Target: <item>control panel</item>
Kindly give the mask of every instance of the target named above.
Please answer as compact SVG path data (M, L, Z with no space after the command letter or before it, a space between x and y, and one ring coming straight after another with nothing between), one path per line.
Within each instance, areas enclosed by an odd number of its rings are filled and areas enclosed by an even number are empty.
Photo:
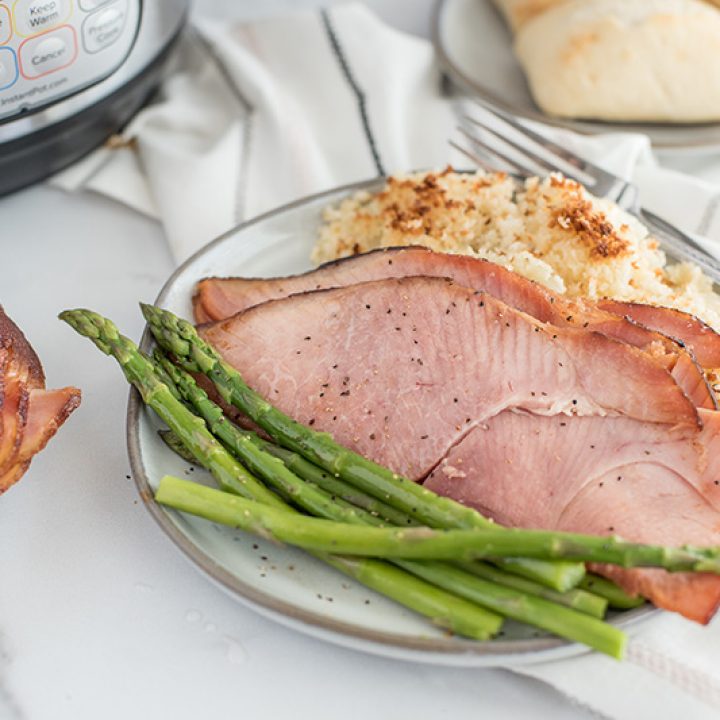
M124 62L137 35L142 0L0 0L0 121L37 109L91 85L108 76Z

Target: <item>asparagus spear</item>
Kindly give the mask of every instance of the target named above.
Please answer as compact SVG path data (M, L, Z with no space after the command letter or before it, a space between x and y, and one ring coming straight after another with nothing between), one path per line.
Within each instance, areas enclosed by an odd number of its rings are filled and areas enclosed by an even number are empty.
M404 561L396 561L402 568L454 592L460 596L483 605L503 615L550 631L565 638L578 641L616 658L622 658L626 641L624 633L599 619L541 598L470 575L462 569L445 563ZM284 514L288 522L293 519L300 521L309 520L323 524L340 534L347 530L379 530L384 533L385 528L342 525L334 522L276 512L268 507L270 514L248 510L251 504L257 510L263 506L245 501L238 497L166 475L161 481L155 499L163 504L210 519L264 535L269 533L277 539L283 539L300 545L335 544L327 534L322 541L317 536L312 539L313 527L281 527L280 515ZM420 533L423 528L395 531L397 532ZM485 531L444 531L452 533L469 533Z
M283 510L180 479L167 476L162 479L156 494L157 501L214 521L312 550L358 556L423 560L447 559L464 561L497 556L529 556L541 558L569 557L588 562L610 563L624 567L660 567L670 571L720 573L720 548L668 547L630 543L616 537L603 537L563 532L511 529L436 530L425 527L399 528L371 527L345 524L317 518L293 515Z
M128 381L137 388L146 404L153 408L188 449L205 467L209 468L220 487L277 507L284 507L282 501L251 475L228 453L220 446L207 429L203 420L191 413L166 385L157 378L152 362L141 354L133 342L120 334L114 324L97 314L86 311L66 311L59 316L80 334L90 338L101 351L114 357L120 365Z
M200 338L192 324L151 305L141 304L142 312L158 344L177 358L187 370L203 372L213 381L225 401L236 406L287 448L299 453L317 465L359 487L374 496L386 500L388 495L395 498L395 506L429 526L445 527L454 526L470 527L490 523L474 511L448 499L440 497L400 476L344 448L333 441L328 434L313 431L283 414L246 385L237 371L222 360L213 348Z
M564 592L558 592L539 582L517 575L525 575L529 570L531 559L521 559L517 563L510 559L497 559L492 562L505 569L500 570L480 561L463 564L463 568L470 573L529 594L535 595L599 618L603 618L609 601L603 596L590 592L588 588L582 590L574 588ZM397 526L410 526L416 524L410 516L392 508L392 516L387 511L389 506L331 476L296 453L263 440L255 434L256 442L269 452L281 458L290 469L303 479L316 484L331 493L369 511L371 515L382 518ZM380 503L382 507L376 508L374 502ZM536 561L538 565L546 563Z
M336 565L340 569L342 569L346 572L351 574L355 577L364 577L367 584L372 584L368 582L367 572L373 576L375 584L374 586L380 589L389 582L391 586L396 587L392 582L393 578L386 573L386 574L378 576L376 568L374 568L372 563L353 561L351 562L340 560L336 558L330 558L331 563ZM98 343L105 352L112 352L112 343L107 343L106 339L99 335L95 339L99 341ZM455 628L457 632L464 632L460 627L461 623L458 624L457 618L453 621L450 617L450 626ZM148 402L152 402L153 398L157 399L155 394L148 392L142 394ZM432 574L433 570L437 571L437 564L431 563L427 565L427 572ZM505 599L510 601L511 605L517 604L517 598L515 593L515 596ZM205 462L212 461L212 454L208 453L202 458ZM424 606L427 611L428 607L427 600L423 600ZM133 381L137 384L139 377L135 376ZM601 640L597 640L592 642L595 644L601 644ZM169 397L173 397L172 393L166 388ZM180 404L179 409L187 411L184 407ZM447 611L447 603L441 606ZM445 596L441 595L439 600L442 602ZM145 360L142 356L138 355L139 360ZM360 568L363 569L361 574L357 574ZM491 586L487 589L498 590L492 586ZM88 334L88 327L84 328L86 334ZM127 345L122 350L127 351L128 350ZM392 594L386 586L385 590L391 594ZM417 603L417 598L413 597L413 601ZM128 370L128 366L123 365L124 369ZM115 340L119 341L120 337L116 337ZM444 618L446 624L448 624L448 620ZM615 651L620 652L617 647ZM463 577L462 572L459 577ZM474 628L477 630L476 623ZM396 572L395 574L396 578L398 577ZM465 593L468 592L466 587ZM461 609L465 609L461 605ZM115 348L116 351L119 348ZM481 585L476 587L482 587Z
M282 460L287 467L304 480L318 486L331 494L365 510L373 516L381 519L392 525L412 526L420 524L406 514L358 489L351 486L310 462L298 454L255 436L255 442L267 452Z
M158 435L168 448L178 455L182 459L186 462L192 465L196 464L199 461L187 450L185 446L175 433L171 430L165 428L158 430Z
M132 341L121 335L112 322L86 309L61 312L60 317L80 334L91 339L99 349L117 360L129 382L137 388L146 404L156 411L183 445L202 465L208 468L222 488L238 495L293 512L291 508L248 473L209 432L204 421L195 415L176 397L175 389L158 380L153 363L141 353ZM350 559L314 552L315 556L365 585L430 618L432 622L455 633L479 640L487 640L498 632L503 621L500 616L380 561L365 559Z
M286 468L293 471L297 477L332 494L326 500L333 502L340 498L360 501L360 507L354 517L346 516L339 512L334 512L327 502L321 504L308 502L302 487L297 487L293 480L292 495L304 509L325 519L352 522L358 521L371 525L383 525L380 513L387 515L387 506L362 492L349 486L341 480L330 476L328 472L314 465L295 453L263 440L255 433L242 430L224 419L222 408L212 401L191 375L175 365L160 350L152 354L156 364L160 366L167 379L175 388L179 396L204 417L211 431L243 460L250 460L249 467L278 490L278 478L272 476L273 468L269 467L271 475L265 474L267 463L257 464L252 457L247 457L249 449L244 441L248 439L261 451L267 452L282 460ZM562 593L548 589L535 582L514 576L481 563L467 563L464 569L470 573L522 592L538 596L601 618L607 608L607 602L604 598L579 590ZM406 527L415 524L409 515L391 508L393 512L394 524ZM374 509L378 504L382 506L377 512L367 511L368 507ZM414 572L414 566L405 565L405 569Z
M595 595L605 598L611 607L619 609L629 609L637 607L645 603L644 597L630 595L612 581L594 574L588 574L581 582L579 587Z
M156 353L155 361L169 380L173 383L180 397L187 401L204 420L210 432L222 442L250 472L272 486L285 500L300 505L305 510L316 516L329 517L338 522L356 523L360 521L357 508L343 500L336 499L317 487L303 482L285 466L281 459L268 453L255 442L252 434L241 430L225 417L222 409L207 396L190 375L172 364L166 357Z
M537 582L501 570L481 561L457 564L469 573L527 594L534 595L592 616L603 619L609 601L605 597L586 590L574 588L561 594ZM305 481L312 483L316 477L322 482L329 477L328 473L306 461L300 456L261 439L253 433L255 442L272 454L283 459L286 465ZM368 512L372 519L381 522L389 519L378 512L372 512L374 498L360 494L362 492L346 486L342 481L331 478L333 482L330 486L323 485L322 488L338 497L342 497ZM159 434L168 447L189 463L194 463L194 459L170 430L160 430ZM409 517L398 512L396 525L405 526ZM611 585L610 581L604 580Z
M323 483L328 474L290 451L282 450L279 456L291 462L296 458L295 467L302 469L303 477L296 475L273 454L273 458L282 464L282 468L267 460L266 452L277 446L262 440L254 433L243 431L226 419L221 408L211 400L188 373L176 366L159 351L153 357L182 398L204 418L212 432L259 476L304 509L317 516L336 521L379 526L385 524L382 519L361 508L349 515L343 502L307 480L317 479ZM471 575L442 563L424 563L422 568L418 562L395 560L401 567L411 573L430 580L435 584L512 618L532 624L569 638L591 644L595 641L592 624L588 629L572 615L562 620L562 626L558 624L557 612L550 615L554 619L549 624L545 621L547 613L537 610L526 594L539 596L587 611L591 615L602 618L608 603L604 599L582 591L575 591L567 596L544 588L528 580L514 577L488 566L470 569L474 564L467 564ZM345 484L334 477L330 486L342 494ZM399 524L406 527L411 518L399 513ZM492 582L496 582L512 590L497 591ZM570 635L564 630L558 631L559 627L574 628L574 634ZM478 582L478 576L491 582Z
M488 563L480 561L457 563L457 566L469 573L497 584L520 591L525 594L533 595L600 619L604 618L608 604L606 597L594 593L587 589L574 588L562 593L553 590L539 583L504 571Z
M329 434L314 431L293 420L275 408L247 385L236 369L226 363L208 343L201 339L192 325L169 312L146 304L141 304L143 314L158 344L176 357L186 370L202 372L209 377L225 401L236 406L286 448L298 453L308 460L366 493L389 504L424 524L438 528L495 528L494 523L474 510L447 498L443 498L334 442ZM524 574L561 592L574 587L584 575L585 569L581 563L553 563L513 558L508 564L508 569Z

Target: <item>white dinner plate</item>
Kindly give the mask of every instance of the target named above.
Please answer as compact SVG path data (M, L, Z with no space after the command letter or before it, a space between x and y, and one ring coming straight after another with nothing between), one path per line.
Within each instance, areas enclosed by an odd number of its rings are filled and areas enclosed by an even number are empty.
M192 469L164 445L156 433L163 425L142 403L134 389L129 398L127 435L131 466L142 500L158 524L192 562L233 597L261 613L298 630L338 644L381 655L421 662L462 666L511 666L567 657L587 652L587 648L507 620L501 636L489 642L477 642L450 636L421 617L354 582L295 548L285 547L160 506L151 497L162 475L170 474L213 483L209 475L198 467ZM163 288L155 303L185 318L192 318L191 298L196 281L214 275L273 276L298 273L311 268L309 258L324 207L360 189L379 189L380 182L375 180L316 195L268 213L234 229L202 249L175 272ZM625 628L658 612L647 605L633 610L611 614L614 623ZM147 332L141 344L146 351L153 346Z
M442 66L463 88L483 102L519 117L573 130L585 134L614 132L639 132L647 135L656 149L665 152L698 154L712 150L720 150L720 123L684 124L618 123L565 120L546 115L536 105L530 93L523 71L514 54L511 34L499 12L490 0L437 0L433 21L433 40Z

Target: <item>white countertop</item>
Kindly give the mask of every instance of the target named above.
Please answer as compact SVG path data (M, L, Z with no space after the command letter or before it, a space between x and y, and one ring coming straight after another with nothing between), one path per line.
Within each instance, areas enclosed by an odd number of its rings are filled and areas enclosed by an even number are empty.
M329 720L340 717L382 719L464 717L480 712L487 718L546 717L562 719L587 716L549 688L503 671L436 668L382 659L328 645L272 623L234 601L188 564L143 508L129 474L124 433L127 386L115 363L75 337L55 316L65 307L88 306L112 317L126 333L138 337L142 325L137 300L152 300L173 267L158 225L104 198L90 195L72 196L41 185L0 201L0 232L15 271L3 274L2 303L21 326L42 358L50 385L78 384L83 390L83 404L18 485L0 498L0 719L69 720L218 717L233 711L248 719L293 717Z
M78 344L71 330L55 319L60 310L85 305L112 317L126 333L138 338L142 325L137 301L153 299L174 267L158 224L102 197L89 194L69 195L45 186L38 186L0 200L0 238L4 260L0 302L24 330L43 361L50 387L75 384L83 388L83 404L16 487L0 498L0 720L81 720L171 717L178 720L237 715L246 718L371 718L399 720L406 718L582 718L591 716L547 687L504 671L438 668L376 658L311 639L265 619L231 599L188 564L143 508L129 474L124 432L127 386L116 365L86 344ZM396 23L420 33L426 32L429 2L397 2L391 11L377 0L371 4ZM205 0L197 11L258 14L260 3ZM294 4L286 0L261 5L263 13Z

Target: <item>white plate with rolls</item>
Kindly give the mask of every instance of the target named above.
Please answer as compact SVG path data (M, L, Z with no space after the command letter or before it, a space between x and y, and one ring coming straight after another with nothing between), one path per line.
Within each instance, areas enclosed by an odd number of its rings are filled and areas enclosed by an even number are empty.
M480 101L519 117L590 134L613 132L639 132L647 135L657 151L690 154L720 151L720 0L505 0L437 0L433 22L433 40L444 70L455 82Z

